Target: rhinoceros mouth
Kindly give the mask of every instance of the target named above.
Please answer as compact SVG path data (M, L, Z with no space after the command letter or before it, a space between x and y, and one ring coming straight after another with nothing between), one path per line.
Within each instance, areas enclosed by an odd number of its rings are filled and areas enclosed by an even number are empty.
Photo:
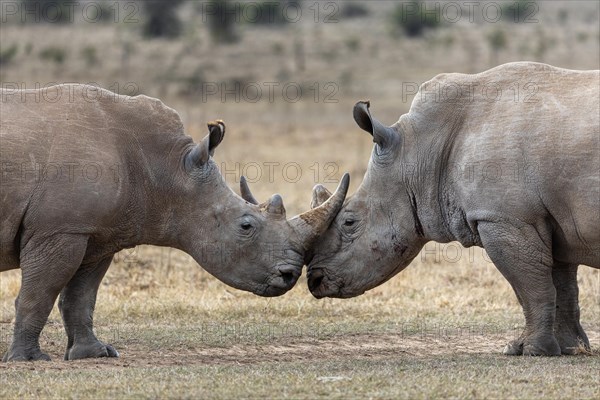
M363 294L366 290L355 291L347 290L350 288L345 285L343 281L329 275L324 268L310 268L307 276L308 286L311 293L315 298L320 299L325 297L338 298L352 298Z
M312 294L318 297L314 294L319 292L323 282L325 276L322 269L311 269L308 274L308 287Z
M259 294L266 297L273 297L282 295L294 287L302 273L302 266L298 266L291 263L277 266L276 269L276 274L268 282L264 289Z
M307 280L308 286L311 293L315 298L320 299L326 297L340 297L340 286L334 282L330 279L322 268L312 268L308 270Z

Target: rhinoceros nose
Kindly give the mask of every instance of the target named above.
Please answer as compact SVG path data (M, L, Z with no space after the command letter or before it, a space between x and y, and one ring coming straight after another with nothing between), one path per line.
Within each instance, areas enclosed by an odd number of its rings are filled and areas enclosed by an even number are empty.
M290 265L285 265L283 266L279 266L278 269L279 273L280 273L282 278L286 284L293 284L297 280L300 275L301 271L298 267Z
M308 275L308 285L309 289L311 292L315 292L320 286L323 280L324 276L323 270L317 269L316 270L312 270Z

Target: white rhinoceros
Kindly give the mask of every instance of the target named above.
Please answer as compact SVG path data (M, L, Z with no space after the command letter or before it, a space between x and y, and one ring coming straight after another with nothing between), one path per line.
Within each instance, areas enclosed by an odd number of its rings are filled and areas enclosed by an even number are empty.
M386 127L371 116L368 102L359 102L354 109L354 117L359 126L371 134L375 145L366 175L357 192L347 200L334 221L307 258L309 288L316 297L353 297L383 283L406 267L428 241L446 242L457 241L464 246L483 246L496 266L511 284L524 311L526 324L523 334L504 349L506 354L555 355L576 353L579 343L589 348L589 342L579 322L577 271L579 263L600 269L600 71L573 71L530 62L505 64L479 74L442 74L422 85L408 112L394 126ZM323 187L315 187L313 205L319 205L329 195Z
M48 356L39 349L39 335L60 292L59 306L68 336L66 359L119 355L111 346L100 342L93 333L93 313L98 287L116 252L140 244L171 246L187 252L210 273L231 286L263 296L278 296L293 287L302 271L305 250L331 221L343 203L349 179L344 178L333 201L288 221L279 194L259 206L242 179L241 186L245 201L228 188L211 156L224 137L225 125L221 120L209 124L209 133L198 145L186 134L178 114L158 100L144 96L128 97L86 85L60 85L38 90L18 91L0 90L0 160L2 168L0 182L0 271L21 267L22 284L16 303L16 317L13 340L4 360L49 360Z

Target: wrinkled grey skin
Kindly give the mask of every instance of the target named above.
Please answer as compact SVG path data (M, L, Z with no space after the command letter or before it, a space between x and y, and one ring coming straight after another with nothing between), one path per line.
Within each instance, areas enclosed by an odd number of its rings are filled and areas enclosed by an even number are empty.
M259 206L242 180L242 191L248 202L230 190L210 156L223 138L226 129L222 121L209 123L209 134L198 144L185 134L179 115L158 100L144 96L130 97L83 85L61 85L46 90L21 92L2 91L0 153L2 168L0 187L0 271L21 268L22 284L16 303L16 317L13 341L3 360L49 360L39 347L39 335L60 292L59 307L68 337L65 359L119 356L114 348L99 341L93 333L93 313L98 287L116 251L140 244L150 244L178 248L188 253L209 272L228 285L264 296L279 296L292 288L301 274L305 249L331 221L341 206L347 189L348 177L344 179L335 201L288 221L279 194Z
M589 349L589 342L579 322L577 271L579 263L600 269L600 193L599 72L565 70L538 63L511 63L475 75L443 74L422 85L407 114L389 128L371 117L368 101L355 105L354 117L359 126L371 134L376 144L364 180L355 194L348 198L339 214L307 258L309 287L315 297L354 297L381 284L405 268L428 241L446 242L457 241L464 246L483 246L494 263L512 286L524 311L526 324L523 334L505 347L505 354L554 355L575 353L579 342ZM500 88L503 94L496 100L494 89L487 98L477 88L471 96L467 90L452 102L453 93L434 98L435 93L461 85L481 88L487 84ZM313 192L313 206L319 205L330 194L319 185ZM518 87L521 91L516 102L513 89Z

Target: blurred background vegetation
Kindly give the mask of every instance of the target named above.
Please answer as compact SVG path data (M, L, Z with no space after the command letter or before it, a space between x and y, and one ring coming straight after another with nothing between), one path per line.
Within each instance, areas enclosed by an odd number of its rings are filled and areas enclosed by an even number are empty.
M252 82L295 82L308 87L315 83L335 82L339 89L336 98L352 97L394 98L402 81L421 82L440 72L477 72L501 63L517 60L535 60L569 68L597 68L599 60L598 1L565 2L516 0L495 2L417 1L321 1L305 0L255 1L212 0L126 1L102 0L73 2L66 0L3 1L1 10L0 77L1 82L47 83L58 81L97 82L118 91L134 90L177 102L200 101L207 82L230 85ZM311 101L315 96L303 96L302 100Z

